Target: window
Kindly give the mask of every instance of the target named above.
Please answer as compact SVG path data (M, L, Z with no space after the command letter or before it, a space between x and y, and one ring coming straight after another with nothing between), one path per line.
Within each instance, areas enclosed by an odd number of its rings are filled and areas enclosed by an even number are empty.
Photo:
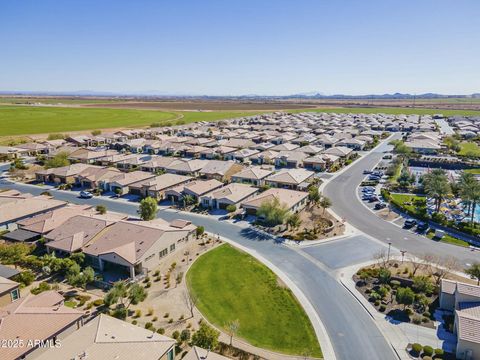
M156 254L153 254L149 256L144 260L147 261L148 261L152 259L155 255Z
M171 244L173 245L170 245L170 252L174 251L175 249L175 244Z
M167 354L167 360L174 360L174 349L171 349Z
M159 257L161 258L167 255L168 253L168 248L167 248L163 250L159 253Z
M19 295L19 291L18 289L14 289L11 293L11 296L12 302L18 300L20 296Z

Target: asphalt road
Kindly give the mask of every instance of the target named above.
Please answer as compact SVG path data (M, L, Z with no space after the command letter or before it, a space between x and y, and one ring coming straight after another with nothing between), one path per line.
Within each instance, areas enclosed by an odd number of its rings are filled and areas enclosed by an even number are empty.
M383 143L372 152L356 161L352 166L324 186L323 193L332 200L332 209L336 214L345 219L356 228L366 234L385 243L391 242L393 247L418 256L428 253L440 256L455 256L463 266L480 260L480 253L469 249L445 243L435 242L423 236L412 233L380 218L366 208L358 198L356 194L357 188L365 176L363 170L373 168L381 159L385 150L392 149L388 143Z
M392 349L376 326L373 320L356 299L336 280L334 271L328 268L335 268L336 260L327 267L317 263L323 259L314 253L311 260L307 258L300 252L261 234L251 228L241 227L232 223L219 221L214 218L169 210L158 211L159 217L168 221L177 218L189 220L198 225L204 226L207 231L227 238L256 252L269 261L285 273L296 285L300 289L311 304L325 327L338 360L348 360L353 358L361 360L391 360L396 359ZM47 189L57 199L76 203L96 205L101 204L106 205L109 210L133 215L137 214L138 204L101 197L86 200L78 198L75 193L55 190L28 185L10 183L10 181L0 181L0 188L8 188L38 194ZM343 246L339 241L338 251L329 250L331 256L336 253L342 265L349 263L349 257L342 252ZM355 258L356 262L363 259ZM351 249L352 254L356 252Z

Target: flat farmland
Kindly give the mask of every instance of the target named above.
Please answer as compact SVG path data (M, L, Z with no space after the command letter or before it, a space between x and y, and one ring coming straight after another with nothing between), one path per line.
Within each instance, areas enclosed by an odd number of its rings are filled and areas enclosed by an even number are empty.
M236 112L232 111L214 112L171 112L148 110L97 108L61 107L46 106L0 106L0 137L4 136L38 134L45 134L63 132L141 126L147 126L153 124L167 125L184 124L199 121L212 121L255 114L255 112Z

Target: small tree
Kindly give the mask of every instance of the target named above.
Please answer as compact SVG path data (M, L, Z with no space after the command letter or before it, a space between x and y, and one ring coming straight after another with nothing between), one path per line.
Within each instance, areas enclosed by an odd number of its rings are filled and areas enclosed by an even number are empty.
M272 200L263 202L257 211L257 216L263 218L265 223L270 226L277 226L275 225L283 224L289 212L287 208L284 204L280 204L280 202L276 197Z
M142 199L140 203L140 206L138 212L142 220L146 221L155 219L158 210L158 206L157 202L154 198L150 197L145 197L147 198Z
M232 204L231 204L227 206L226 209L229 213L232 213L236 211L236 205Z
M187 290L186 289L183 293L183 299L185 304L188 308L190 312L191 317L193 318L194 316L194 309L197 302L197 297L189 291Z
M413 304L413 303L415 299L415 293L409 288L402 288L402 287L397 289L396 297L396 301L400 304L404 304L404 309L406 309L406 306Z
M332 201L327 197L323 195L320 201L320 205L323 209L323 213L324 213L326 209L330 207L332 205Z
M311 185L308 190L308 197L309 201L315 204L317 204L319 203L321 199L321 195L320 195L318 186L314 185Z
M413 280L413 286L412 286L415 291L427 294L431 294L434 290L434 285L427 276L415 276Z
M52 158L46 161L44 165L46 169L62 167L70 165L70 161L68 159L69 154L66 152L60 152L57 154Z
M73 253L70 255L70 259L74 261L76 263L80 265L84 263L85 259L85 254L81 252L76 252L78 253Z
M196 229L196 237L197 239L201 237L204 234L205 230L203 226L198 226Z
M297 213L293 213L295 214L292 214L287 218L286 223L289 226L293 229L295 229L299 227L301 225L302 221Z
M97 136L101 134L102 133L101 130L95 130L91 131L91 133L93 136Z
M107 207L104 205L97 205L96 207L96 211L101 214L106 214L107 210Z
M17 243L13 244L0 244L0 263L7 265L14 264L15 268L32 252L34 248L26 244L22 243Z
M465 273L469 275L472 279L476 279L477 281L477 285L480 285L480 263L478 262L474 263L469 267L470 268L465 269Z
M230 337L230 346L232 346L233 340L233 338L237 333L240 326L240 323L238 319L231 321L226 324L225 329L227 333Z
M145 291L144 287L137 283L133 283L128 289L128 297L127 295L129 302L127 308L132 304L135 305L145 300L147 296L147 292Z
M383 284L387 284L390 282L391 276L391 271L386 268L381 268L378 273L378 278L379 282Z
M192 339L192 345L211 350L215 349L218 345L218 340L220 332L216 330L210 326L204 321L202 321L199 330L193 334Z

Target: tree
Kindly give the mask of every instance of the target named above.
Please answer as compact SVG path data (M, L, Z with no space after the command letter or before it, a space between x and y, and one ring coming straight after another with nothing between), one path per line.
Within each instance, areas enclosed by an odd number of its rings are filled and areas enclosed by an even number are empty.
M442 169L434 169L429 173L423 176L423 182L425 191L427 195L435 200L435 212L439 212L441 204L446 195L447 195L451 192L451 188L445 171Z
M101 130L95 130L91 131L91 133L93 136L97 136L101 134L102 133Z
M157 202L154 198L150 197L147 197L141 200L138 212L142 220L146 221L155 219L158 210L158 206Z
M85 268L83 272L81 271L80 266L75 262L67 271L66 278L69 285L85 289L87 284L93 282L94 278L94 270L90 267Z
M308 197L309 201L315 204L318 204L320 201L321 197L320 195L318 186L314 185L311 185L308 190Z
M106 214L107 210L107 207L104 205L97 205L96 207L96 211L101 214Z
M378 264L380 268L386 268L388 264L388 254L385 248L374 253L373 258Z
M192 345L200 347L206 349L211 350L215 349L218 345L218 340L220 332L216 330L210 326L204 321L202 321L199 330L193 334L192 339Z
M401 187L406 188L411 185L415 180L415 176L412 176L408 171L406 168L403 168L400 175L397 180L398 183Z
M466 274L470 275L471 278L477 280L477 285L480 285L480 264L479 262L475 262L477 263L474 263L468 268L464 270Z
M231 204L227 206L226 209L229 213L232 213L236 211L236 205L232 204Z
M198 226L196 229L196 237L197 239L201 237L204 234L205 230L203 226Z
M327 197L323 195L320 201L320 205L323 209L323 213L324 213L326 209L330 207L332 205L332 201Z
M135 305L145 300L147 296L147 292L145 291L144 287L137 283L133 283L128 289L128 295L127 295L129 302L127 308L132 304Z
M240 321L237 319L229 322L225 325L225 329L227 333L230 337L230 346L232 346L233 340L233 338L237 333L240 326Z
M13 280L20 283L24 286L27 286L31 284L35 279L35 274L30 270L25 270L12 278L12 280Z
M285 220L289 212L285 204L280 204L280 202L277 198L271 199L273 200L263 202L257 211L257 216L263 219L264 223L270 226L275 226L283 223Z
M195 198L191 195L188 194L183 197L183 207L189 206L195 204Z
M197 302L197 297L189 291L187 290L186 289L183 293L183 299L185 304L188 308L190 312L192 319L194 316L194 312L195 306Z
M68 160L68 156L69 156L68 152L60 152L57 154L52 158L46 161L44 165L46 169L62 167L70 165L70 161Z
M127 287L125 283L121 281L117 281L104 297L104 304L108 307L109 307L116 304L120 302L121 305L124 305L124 299L126 298L128 291Z
M431 294L434 290L435 289L434 285L427 276L415 276L413 279L413 283L412 288L416 291L420 293Z
M33 247L23 243L17 243L13 244L0 244L0 261L2 264L9 265L14 264L15 268L33 251Z
M286 219L286 223L290 228L295 229L299 227L301 225L302 221L297 213L293 213L295 214L292 214Z
M476 206L480 201L480 182L475 178L474 174L470 173L462 172L458 184L459 190L459 194L462 200L467 204L468 212L467 214L471 216L471 222L473 225L474 219Z
M404 304L404 309L406 309L406 306L413 304L413 303L415 299L415 294L412 289L408 288L403 288L401 287L397 289L396 297L396 301L400 304Z
M70 259L74 261L76 263L80 265L84 263L85 259L85 254L81 252L76 252L78 253L73 253L70 255Z

